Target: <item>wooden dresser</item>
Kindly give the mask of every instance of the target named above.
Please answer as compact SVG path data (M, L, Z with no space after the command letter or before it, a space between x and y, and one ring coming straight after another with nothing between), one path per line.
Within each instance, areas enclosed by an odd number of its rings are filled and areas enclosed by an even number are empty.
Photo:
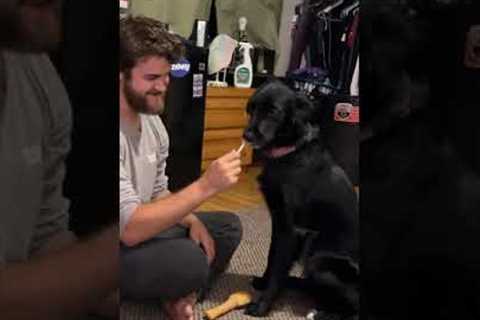
M206 169L211 162L229 151L237 148L241 145L243 131L247 123L246 106L248 100L255 90L253 89L208 87L206 100L205 115L202 158L202 170ZM242 165L249 165L252 161L252 149L247 145L242 152Z

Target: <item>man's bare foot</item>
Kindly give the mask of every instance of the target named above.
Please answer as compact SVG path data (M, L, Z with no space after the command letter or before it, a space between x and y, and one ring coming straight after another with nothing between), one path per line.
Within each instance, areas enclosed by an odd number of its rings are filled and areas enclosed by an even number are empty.
M194 306L196 302L196 294L192 292L192 294L173 301L166 302L164 305L164 310L170 320L194 320Z

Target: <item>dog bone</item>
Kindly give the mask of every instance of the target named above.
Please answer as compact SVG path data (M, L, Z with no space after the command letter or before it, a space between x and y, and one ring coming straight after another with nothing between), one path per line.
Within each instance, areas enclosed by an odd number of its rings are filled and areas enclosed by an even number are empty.
M231 294L229 297L224 303L218 306L205 311L203 312L208 320L213 320L228 312L229 312L236 308L243 307L251 302L251 296L249 292L242 291Z

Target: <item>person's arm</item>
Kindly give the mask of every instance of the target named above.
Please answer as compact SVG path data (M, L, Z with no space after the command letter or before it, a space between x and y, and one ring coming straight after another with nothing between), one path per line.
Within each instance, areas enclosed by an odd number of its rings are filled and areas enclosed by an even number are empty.
M235 151L233 151L214 161L203 175L196 181L180 191L159 199L151 203L138 205L133 211L124 227L120 237L122 242L128 246L134 246L153 237L162 231L180 222L183 218L189 214L204 201L215 194L224 190L237 182L241 171L240 160L240 154Z
M68 98L62 84L46 55L31 55L25 62L29 68L39 90L45 99L43 118L45 130L43 138L43 188L42 201L33 231L30 251L33 256L24 263L4 262L0 266L0 319L71 319L75 316L85 312L117 287L118 261L118 227L112 228L87 241L41 256L36 254L57 236L65 233L68 227L68 202L63 196L62 186L65 174L65 166L64 161L70 147L71 117Z
M190 228L192 224L193 224L198 221L198 218L192 213L191 213L187 215L178 223L182 226L188 228Z
M208 261L209 265L214 259L216 255L216 245L214 240L210 234L207 228L203 223L195 214L190 214L183 218L179 225L186 227L189 231L189 236L191 240L192 240L202 248L207 256Z
M90 310L101 300L118 287L118 271L119 267L118 254L118 227L111 227L93 238L52 254L33 259L24 263L16 263L0 266L0 314L2 319L16 320L45 319L71 319Z
M49 59L44 54L32 59L31 68L38 77L38 87L43 89L48 102L44 104L45 109L43 123L47 124L43 139L43 182L42 203L37 218L32 241L32 252L40 249L53 237L58 234L65 233L68 229L69 214L68 216L69 202L63 195L63 185L65 177L65 161L70 149L70 139L72 127L72 117L70 103L64 87Z
M183 218L178 224L188 229L189 237L196 243L203 248L207 256L209 263L211 263L215 257L215 243L204 224L192 213L190 213ZM171 194L168 188L168 178L165 171L166 167L166 161L159 161L157 164L157 170L155 182L153 190L152 198L154 202ZM169 150L169 141L167 132L159 118L157 118L158 122L156 127L160 129L158 133L160 138L160 144L158 152L158 159L167 159Z

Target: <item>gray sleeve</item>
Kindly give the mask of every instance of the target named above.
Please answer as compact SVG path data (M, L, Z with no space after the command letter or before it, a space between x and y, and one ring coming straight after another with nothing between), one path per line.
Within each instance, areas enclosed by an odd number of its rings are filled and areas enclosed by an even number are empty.
M169 151L169 141L168 134L164 125L159 117L156 117L152 119L154 122L155 134L158 135L159 147L157 153L158 153L157 158L158 159L157 168L156 178L154 186L152 195L152 199L160 198L170 194L168 187L168 177L165 172L166 166L166 161L168 157Z
M120 163L119 167L120 169L119 175L120 187L120 199L119 203L120 207L119 210L120 218L119 216L120 224L120 233L122 233L126 225L130 219L137 207L141 204L141 200L134 187L133 186L131 178L128 173L125 167L126 155L126 142L125 138L120 131L120 146L119 159Z
M69 201L63 196L63 186L65 175L65 161L70 149L70 139L72 124L70 103L64 86L49 59L45 55L31 57L31 63L33 74L40 83L40 88L44 91L46 107L43 110L43 114L45 126L45 131L43 147L44 162L43 171L43 184L42 203L35 227L32 244L32 250L38 249L50 238L55 235L68 229L68 219Z

